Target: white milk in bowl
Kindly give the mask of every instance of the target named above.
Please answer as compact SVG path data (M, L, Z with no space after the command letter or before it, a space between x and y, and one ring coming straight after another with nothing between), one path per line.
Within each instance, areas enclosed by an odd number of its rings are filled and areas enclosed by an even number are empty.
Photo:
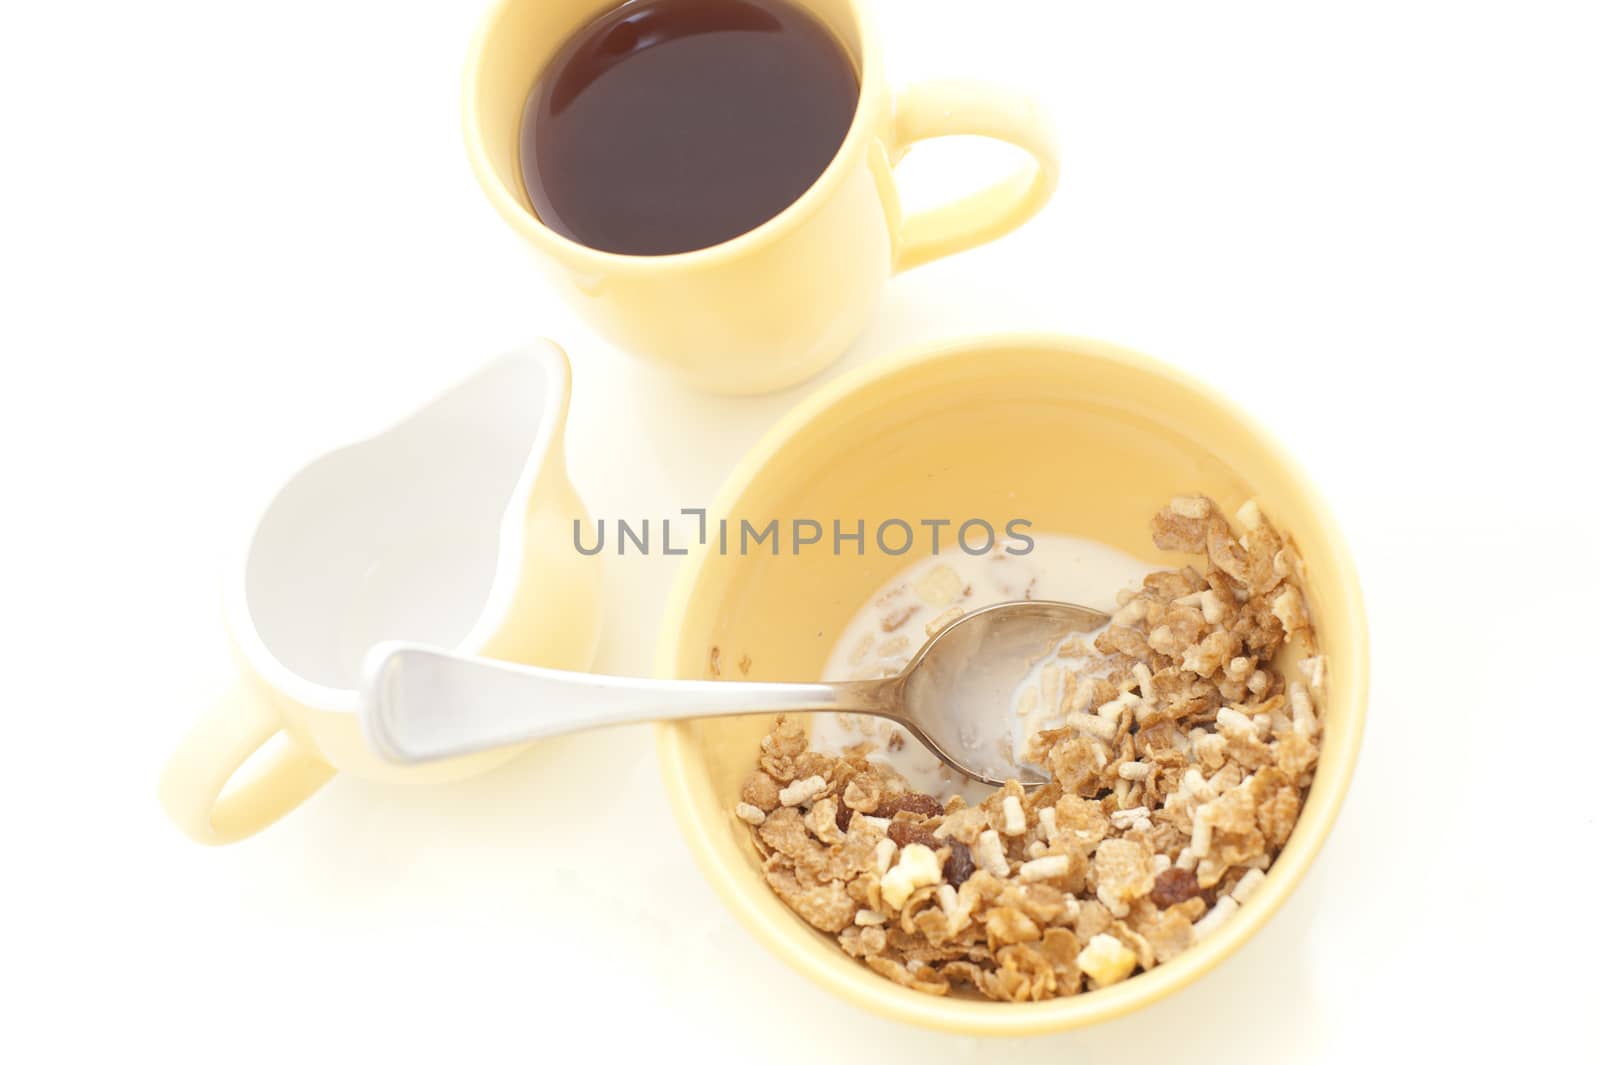
M990 553L974 556L958 549L917 560L881 587L853 617L831 651L823 676L829 681L874 679L898 674L934 632L959 615L992 604L1026 599L1064 601L1111 613L1116 610L1118 592L1137 590L1154 566L1096 541L1055 534L1034 534L1027 554L1010 554L1027 546L1015 540L1000 544ZM852 714L822 714L812 724L811 747L834 756L865 741L875 744L869 758L897 769L915 789L942 798L958 793L975 803L994 789L960 776L899 727L885 720ZM976 708L977 713L1007 715L1013 748L1019 761L1030 737L1042 729L1059 727L1065 711L1052 687L1063 668L1071 669L1073 660L1050 655L1041 647L1041 662L1004 707ZM1072 638L1092 642L1093 633Z

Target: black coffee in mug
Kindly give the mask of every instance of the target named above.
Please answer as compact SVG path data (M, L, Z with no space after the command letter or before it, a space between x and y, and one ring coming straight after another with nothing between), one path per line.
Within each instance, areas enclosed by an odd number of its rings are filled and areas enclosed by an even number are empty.
M782 212L818 179L844 140L856 109L860 81L851 55L822 22L790 0L633 0L591 22L563 45L536 84L525 108L520 140L523 184L541 221L555 232L596 249L630 255L665 255L710 247L753 229Z

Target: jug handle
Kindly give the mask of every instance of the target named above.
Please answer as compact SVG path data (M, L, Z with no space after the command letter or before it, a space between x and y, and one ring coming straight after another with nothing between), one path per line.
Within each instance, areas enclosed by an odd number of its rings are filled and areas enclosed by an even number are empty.
M284 728L282 715L258 689L240 679L185 736L163 770L159 786L160 802L173 822L192 839L208 845L228 844L257 833L300 805L332 777L336 770L308 752L293 737L261 770L223 795L225 786L244 763Z

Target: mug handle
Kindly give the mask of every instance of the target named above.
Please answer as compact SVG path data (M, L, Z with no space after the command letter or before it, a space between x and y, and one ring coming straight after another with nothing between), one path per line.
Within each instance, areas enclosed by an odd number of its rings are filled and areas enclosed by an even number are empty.
M335 769L305 751L295 739L256 775L222 795L230 779L250 756L283 730L282 715L260 691L240 679L187 735L164 767L159 786L159 799L171 820L194 841L211 845L229 844L257 833L300 805L332 777Z
M915 85L899 93L896 102L890 160L897 165L915 142L950 135L980 135L1013 144L1032 156L1032 161L999 182L941 206L921 211L903 220L893 269L897 273L996 239L1028 221L1047 203L1059 180L1059 155L1054 135L1036 103L1027 96L984 83L961 80L940 80Z

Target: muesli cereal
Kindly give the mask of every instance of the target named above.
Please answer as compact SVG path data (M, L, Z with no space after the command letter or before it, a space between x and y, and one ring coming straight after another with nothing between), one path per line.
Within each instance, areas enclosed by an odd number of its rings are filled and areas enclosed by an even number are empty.
M1252 501L1239 510L1237 533L1211 499L1199 495L1176 498L1151 521L1155 546L1202 557L1195 565L1150 573L1136 592L1125 593L1109 626L1063 645L1044 682L1062 724L1027 739L1026 758L1049 772L1047 784L1027 792L1014 781L976 801L918 793L864 741L838 756L811 750L801 720L781 717L765 740L733 814L748 827L771 888L793 911L879 975L931 995L970 990L999 1001L1036 1001L1108 986L1173 959L1249 902L1294 827L1317 762L1325 668L1301 583L1301 560ZM949 601L961 591L943 574L920 587L923 600ZM1298 657L1297 680L1279 666Z

